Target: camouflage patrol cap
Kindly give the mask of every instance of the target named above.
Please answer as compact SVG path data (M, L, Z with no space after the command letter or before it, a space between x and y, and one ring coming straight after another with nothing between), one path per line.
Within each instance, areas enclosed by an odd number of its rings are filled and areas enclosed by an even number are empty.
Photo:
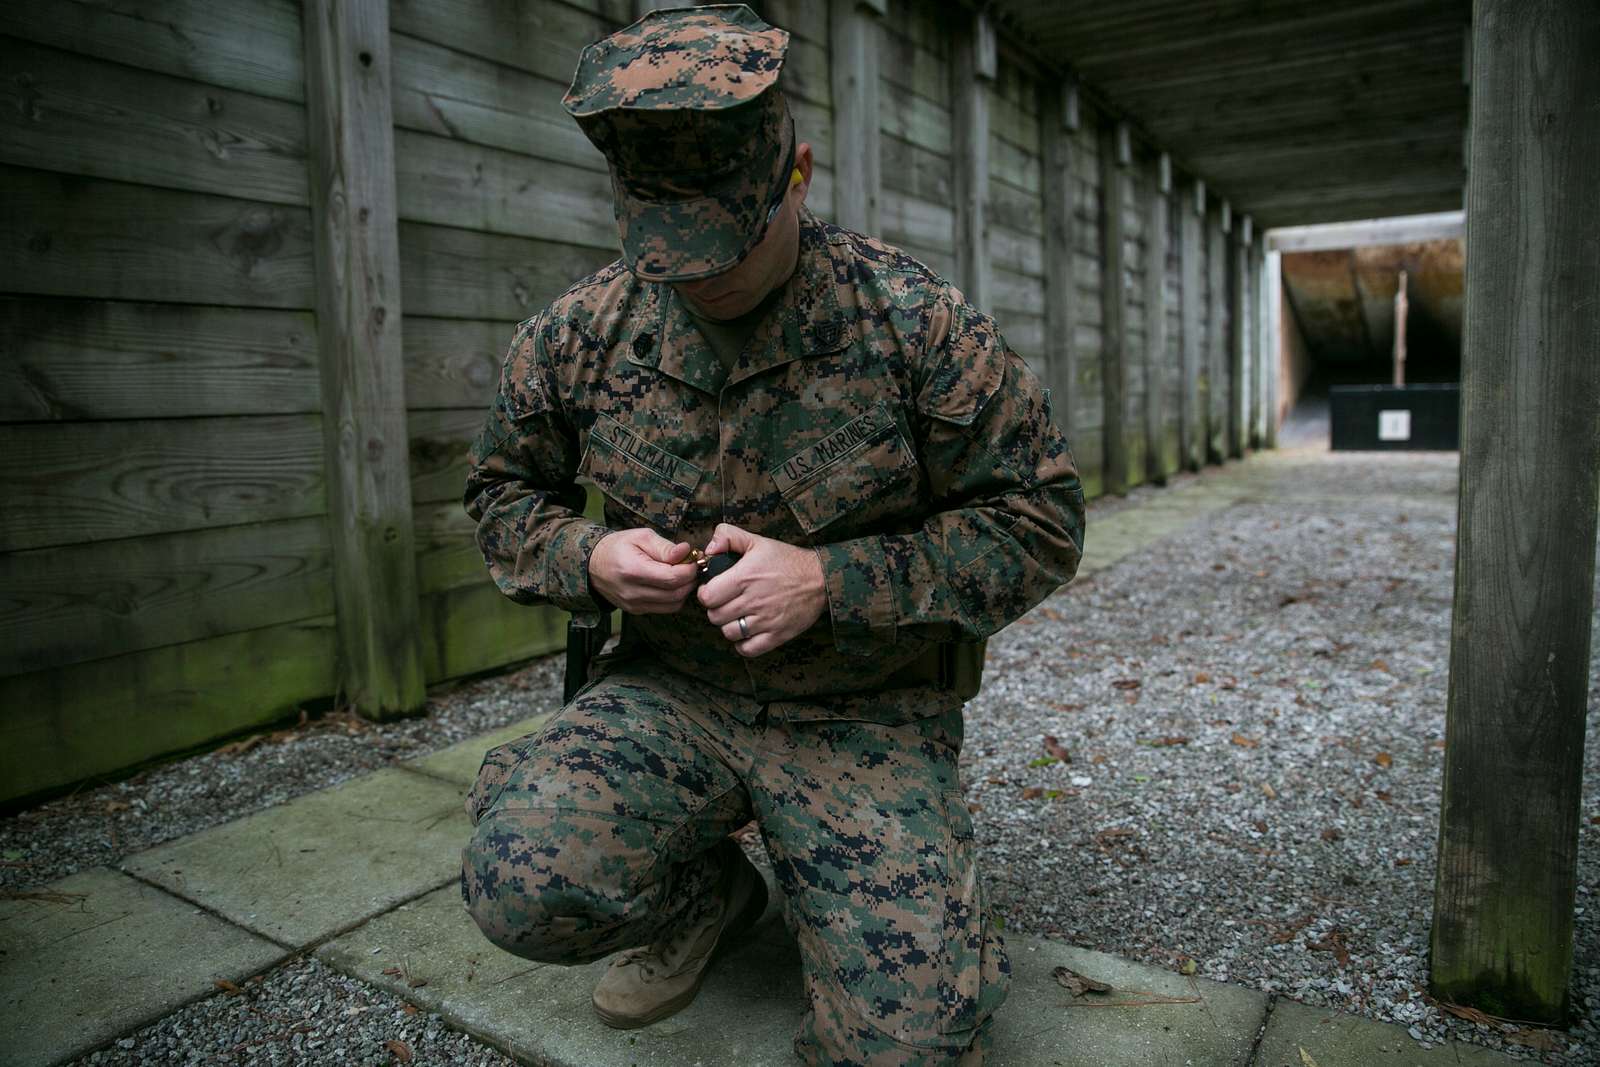
M771 211L786 190L795 148L793 124L777 81L790 38L787 32L767 25L744 3L659 10L585 48L563 105L609 162L625 263L640 277L655 281L686 281L720 274L736 265L764 237Z

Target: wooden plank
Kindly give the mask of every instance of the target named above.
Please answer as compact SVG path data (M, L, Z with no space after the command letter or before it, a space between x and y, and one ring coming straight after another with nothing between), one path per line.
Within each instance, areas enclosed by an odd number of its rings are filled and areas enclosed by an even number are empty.
M1042 82L1039 89L1042 96L1040 112L1043 259L1045 328L1042 354L1046 369L1043 378L1054 394L1052 406L1056 422L1070 441L1076 432L1073 414L1075 368L1080 350L1074 342L1079 300L1074 272L1077 218L1073 177L1073 144L1069 134L1063 87L1060 83Z
M1002 182L990 182L988 194L989 221L1023 233L1039 233L1042 228L1042 208L1040 196Z
M604 173L407 130L397 130L394 137L395 185L400 219L607 249L616 248L619 241L609 177Z
M0 677L0 771L0 800L8 804L91 779L99 779L156 758L170 755L294 715L300 704L331 695L335 689L334 619L331 615L18 676Z
M417 629L417 599L406 439L400 264L397 229L395 160L389 55L389 0L308 0L305 9L308 125L311 133L312 187L318 275L317 302L331 540L340 645L340 690L359 713L378 720L420 709L426 699Z
M953 110L883 79L880 84L880 99L882 131L942 156L950 156L953 150L954 128ZM952 100L956 94L952 81Z
M1206 440L1206 462L1222 463L1226 457L1228 324L1227 319L1227 239L1223 229L1220 211L1212 211L1206 220L1207 238L1206 264L1208 273L1207 341L1205 354L1207 407L1205 424Z
M959 31L953 47L954 60L951 67L952 129L951 156L953 175L956 274L954 280L972 304L985 311L992 311L991 277L986 232L986 215L989 192L990 101L989 86L993 79L982 77L981 72L994 66L980 51L989 15L981 11L970 15L970 24ZM992 41L992 28L986 38Z
M903 32L904 27L895 21L893 32L885 33L882 37L883 49L882 75L900 89L924 97L945 110L950 107L950 87L948 69L948 48L942 55L919 45L912 36Z
M1168 355L1167 333L1166 276L1168 220L1168 198L1157 179L1140 182L1145 200L1143 295L1144 350L1143 367L1145 383L1144 398L1145 474L1148 479L1164 485L1169 472L1166 464L1164 374Z
M804 100L822 108L831 108L833 104L830 76L828 47L801 38L791 38L779 79L779 86L787 97Z
M327 614L333 610L332 572L326 522L317 517L0 554L0 586L8 591L0 607L0 675L20 674Z
M567 83L552 80L401 33L393 34L393 111L396 124L409 130L505 150L603 173L607 172L606 161L560 104Z
M468 454L471 444L484 423L486 407L464 409L412 411L408 413L408 425L412 499L414 504L453 502L459 505L462 499L468 470Z
M879 233L882 178L881 130L879 120L880 46L881 28L878 18L863 9L856 0L831 0L833 133L837 150L835 176L840 186L852 192L835 206L835 222L848 229L869 234Z
M1247 226L1236 223L1228 242L1228 257L1230 313L1227 426L1227 448L1229 457L1242 458L1247 430L1246 423L1248 416L1246 375L1248 370L1250 338L1251 334L1248 297L1250 286L1249 274ZM1250 222L1247 216L1242 222Z
M1565 1026L1571 1001L1584 743L1592 648L1600 431L1600 365L1593 348L1600 331L1600 292L1593 267L1600 236L1600 140L1592 120L1600 89L1600 8L1548 0L1532 3L1479 0L1473 16L1471 142L1462 393L1461 487L1437 885L1431 938L1430 987L1434 995L1523 1019Z
M300 9L295 0L125 0L114 5L88 0L53 0L47 3L0 4L0 33L139 68L289 101L302 101L304 80Z
M64 175L0 165L0 292L288 308L313 307L313 264L310 215L307 209Z
M817 3L812 0L763 0L760 6L760 14L769 24L788 30L793 38L799 38L824 47L829 41L830 11L827 5Z
M407 316L404 323L405 392L409 409L474 408L487 409L494 395L504 354L516 326L512 322L460 320Z
M1126 171L1118 162L1115 148L1116 126L1107 124L1101 131L1100 172L1103 281L1101 291L1102 325L1102 388L1104 397L1103 444L1105 492L1123 495L1129 486L1129 463L1126 407L1130 361L1126 337L1127 284L1125 266L1124 213L1122 209Z
M1040 159L1038 155L1015 145L1001 137L991 134L990 153L990 173L993 180L1004 183L1036 198L1041 192Z
M582 48L611 32L616 26L599 14L548 0L391 0L390 20L393 30L549 79L563 86L570 84Z
M1266 249L1270 252L1294 252L1334 250L1369 246L1464 238L1464 211L1451 211L1403 218L1283 228L1266 237Z
M423 597L421 608L426 675L430 684L499 668L565 647L566 614L546 606L531 607L509 601L486 579L480 583Z
M1037 231L1030 233L1019 232L1006 226L992 223L989 232L989 245L991 261L995 267L1003 267L1016 273L1039 279L1044 277L1044 259L1043 242Z
M616 248L602 250L523 238L480 233L468 230L403 222L399 225L404 306L408 313L438 317L517 322L533 315L572 284L618 258Z
M952 201L952 168L948 155L940 155L892 135L885 135L880 138L882 190L900 192L925 201L948 206Z
M792 99L787 102L794 120L797 142L811 144L814 159L819 167L831 169L836 159L832 112L800 99Z
M0 36L0 67L10 72L0 90L0 162L55 171L295 205L308 204L304 109L298 105L149 72Z
M476 525L465 511L459 499L418 505L416 511L417 582L420 594L426 595L488 581L486 566L475 539Z
M991 268L991 300L995 309L994 314L1004 322L1010 321L1012 316L1019 313L1037 316L1042 315L1044 283L1042 278L1020 273L996 266Z
M321 410L314 317L306 312L101 301L0 297L0 421L14 422L301 413Z
M8 461L0 471L0 493L7 505L0 513L0 552L324 514L325 507L321 418L316 415L67 423L24 423L0 425L0 452Z
M1265 323L1265 402L1266 412L1265 447L1275 449L1278 445L1277 436L1280 423L1280 404L1282 369L1282 333L1283 327L1282 306L1281 253L1269 251L1265 257L1266 268L1264 290L1266 304Z

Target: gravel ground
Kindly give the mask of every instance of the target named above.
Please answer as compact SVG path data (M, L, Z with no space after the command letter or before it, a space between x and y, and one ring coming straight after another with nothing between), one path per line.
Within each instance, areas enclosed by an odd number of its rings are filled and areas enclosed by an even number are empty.
M1579 855L1573 1027L1565 1033L1467 1022L1432 1006L1425 993L1441 784L1455 525L1456 456L1361 457L1301 452L1276 459L1271 498L1234 507L1052 599L992 642L984 692L969 706L964 768L992 898L1011 930L1048 936L1174 969L1192 960L1199 974L1406 1026L1425 1045L1450 1036L1554 1064L1596 1063L1600 1010L1600 746L1588 744ZM1600 730L1600 673L1592 665L1588 731ZM1048 735L1071 759L1052 762Z
M1420 1043L1465 1039L1551 1064L1593 1063L1600 1035L1600 919L1588 904L1600 890L1600 746L1587 746L1579 860L1574 1027L1564 1033L1468 1022L1441 1011L1425 995L1442 755L1453 552L1455 457L1290 454L1271 460L1270 499L1236 506L1058 595L991 642L985 690L969 707L964 772L982 846L990 898L1011 931L1043 935L1176 969L1193 960L1198 974L1407 1026ZM0 886L22 889L94 866L554 707L561 661L554 656L519 671L435 695L425 717L381 726L329 715L260 740L153 769L130 780L78 792L0 821ZM379 991L304 959L174 1014L80 1063L213 1062L401 1062L384 1041L402 1040L419 1063L506 1063L498 1053ZM1091 504L1090 553L1095 522L1161 491L1139 488L1127 498ZM1600 672L1591 672L1590 730L1600 725Z

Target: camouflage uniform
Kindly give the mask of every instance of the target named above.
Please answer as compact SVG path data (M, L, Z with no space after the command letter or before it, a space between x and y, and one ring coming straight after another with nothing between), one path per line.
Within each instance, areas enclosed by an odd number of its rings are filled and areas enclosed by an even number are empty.
M763 657L743 659L692 598L679 614L629 616L621 650L601 659L598 677L539 733L489 753L467 804L477 829L464 854L463 892L474 918L496 945L533 959L579 964L655 938L696 911L729 860L721 841L752 817L758 821L801 948L811 1009L794 1043L808 1064L978 1063L1010 977L1002 940L983 912L969 818L957 775L964 694L951 680L953 654L1005 626L1073 575L1082 549L1083 495L1068 447L1050 420L1047 394L983 313L917 261L874 240L827 225L803 210L798 269L734 365L725 369L696 329L671 285L647 279L726 270L727 241L702 249L623 228L624 259L582 280L516 331L465 493L492 577L509 598L587 614L605 610L588 588L588 556L606 530L647 526L671 540L705 544L720 521L817 552L825 575L828 609L813 628ZM759 113L739 118L767 128L780 111L779 182L788 174L794 137L774 81L787 35L765 27L758 56L738 63ZM761 176L730 233L768 211L767 159L747 161ZM605 523L583 518L582 474L605 494ZM651 18L600 43L636 47ZM637 143L586 128L604 149Z

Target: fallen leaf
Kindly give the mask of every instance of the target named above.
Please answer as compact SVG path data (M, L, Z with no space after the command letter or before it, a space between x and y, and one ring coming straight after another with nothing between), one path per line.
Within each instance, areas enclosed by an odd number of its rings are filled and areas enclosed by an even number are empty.
M1043 787L1032 786L1023 788L1021 796L1026 800L1036 799L1042 797L1044 792Z
M1231 738L1232 743L1242 747L1253 748L1258 747L1260 741L1248 737L1240 733L1234 732Z
M241 988L233 982L225 979L218 979L214 981L214 986L229 995L238 995L242 993Z
M1390 767L1393 761L1391 755L1385 751L1381 751L1374 756L1374 763L1381 767L1386 768Z
M1263 833L1264 834L1268 832L1268 824L1263 820L1257 819L1252 824L1253 828L1259 833Z
M1054 735L1046 735L1043 740L1044 749L1049 755L1064 763L1072 763L1072 758L1070 752Z
M1334 842L1342 839L1343 835L1337 828L1331 827L1322 829L1320 836L1324 841Z
M1142 680L1135 678L1121 678L1113 681L1112 686L1117 689L1122 690L1134 690L1139 689L1142 685Z
M1333 930L1320 941L1315 942L1307 941L1306 946L1309 950L1320 951L1327 951L1333 953L1340 966L1348 966L1350 962L1350 954L1344 943L1344 932L1337 930Z
M1475 1008L1446 1001L1437 1001L1433 1002L1442 1010L1457 1017L1476 1024L1490 1026L1494 1025L1494 1018Z
M1224 564L1220 563L1214 563L1211 568L1215 571L1224 571L1226 568Z
M402 969L398 967L390 967L384 969L381 973L386 976L401 976L403 973Z
M1232 690L1236 689L1237 683L1235 678L1227 677L1220 680L1218 683L1219 688L1225 690Z
M1270 799L1276 799L1277 794L1274 788L1269 783L1261 783L1261 791Z
M1371 669L1382 671L1386 673L1393 673L1390 667L1383 659L1379 658L1374 660L1371 665Z
M979 813L984 810L981 805L975 802L968 802L967 805L968 812L974 814Z
M1158 738L1142 739L1138 742L1153 747L1166 747L1189 744L1191 737L1180 735L1166 735Z
M1590 818L1590 824L1600 824L1600 815L1595 815Z
M1394 866L1399 867L1408 866L1414 861L1408 857L1397 857L1394 861Z
M407 1004L402 1009L404 1014L413 1016L419 1014L419 1010L415 1005Z
M1392 801L1392 796L1388 791L1378 790L1374 794L1378 800L1388 803Z
M1194 679L1194 684L1206 684L1211 680L1210 675L1204 672L1195 674Z
M1316 1060L1302 1046L1297 1046L1298 1051L1301 1059L1302 1067L1320 1067Z
M1209 720L1209 725L1216 726L1222 726L1233 725L1232 721L1224 718L1217 719Z
M409 1045L402 1041L395 1039L389 1039L384 1042L384 1047L401 1063L409 1063L413 1060L414 1055Z
M996 785L1003 785L1007 784L1006 779L995 776L991 776L986 779L987 784Z
M1239 783L1233 782L1229 782L1224 785L1225 790L1231 793L1237 793L1241 791L1242 787Z
M1179 968L1179 973L1186 976L1191 976L1197 973L1198 965L1196 961L1192 958L1185 958Z
M1091 993L1109 993L1113 987L1108 984L1080 974L1064 966L1056 966L1051 973L1060 986L1069 990L1076 997Z
M1087 705L1080 703L1052 703L1050 706L1056 710L1068 712L1073 711L1082 711Z
M1026 765L1030 768L1037 768L1059 764L1060 760L1052 756L1045 756L1034 759Z
M1106 762L1107 758L1104 753L1097 753L1090 760L1091 764L1098 764Z
M1560 1038L1547 1029L1523 1028L1504 1035L1507 1041L1544 1051L1559 1051L1565 1047Z

